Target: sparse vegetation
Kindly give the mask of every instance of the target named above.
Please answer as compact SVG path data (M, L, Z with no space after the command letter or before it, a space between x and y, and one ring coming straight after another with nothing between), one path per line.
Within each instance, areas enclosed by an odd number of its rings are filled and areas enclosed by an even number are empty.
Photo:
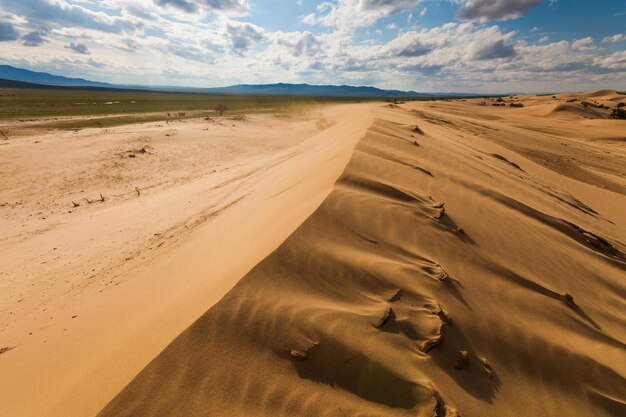
M523 108L524 106L524 104L522 103L511 103L510 102L509 107L518 108Z
M626 111L624 108L624 106L620 107L618 106L612 110L610 116L608 116L612 119L626 120Z
M180 112L185 113L185 118L198 117L208 117L215 114L213 110L217 103L228 107L229 112L244 113L270 112L274 113L289 112L298 107L330 103L348 103L364 101L366 99L333 97L253 96L179 93L149 92L66 90L10 89L0 88L0 120L14 120L22 122L9 130L5 130L1 140L12 136L13 132L29 129L27 122L38 122L37 129L72 129L95 128L105 130L112 127L129 124L164 121L173 121L180 117ZM70 119L59 119L69 115Z
M220 116L223 116L224 113L229 110L228 107L220 103L219 103L212 109L217 112L218 112Z

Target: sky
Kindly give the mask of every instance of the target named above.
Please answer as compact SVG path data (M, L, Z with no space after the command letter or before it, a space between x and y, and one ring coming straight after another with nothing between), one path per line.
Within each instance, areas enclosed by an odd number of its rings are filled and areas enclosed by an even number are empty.
M291 83L366 85L382 88L430 92L506 93L525 92L587 91L607 88L626 90L626 0L293 0L0 0L0 63L54 74L120 84L210 87L236 84Z

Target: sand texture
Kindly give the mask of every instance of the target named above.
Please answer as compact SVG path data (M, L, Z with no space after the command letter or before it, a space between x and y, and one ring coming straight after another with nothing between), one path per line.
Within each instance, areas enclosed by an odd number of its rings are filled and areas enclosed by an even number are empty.
M104 131L95 129L12 138L0 147L0 196L2 220L0 247L0 348L13 348L0 351L0 417L93 416L177 336L229 290L247 272L282 243L325 199L348 162L354 147L372 121L367 104L343 107L331 107L286 117L251 115L245 120L205 119L118 127Z
M519 96L524 108L492 107L475 100L410 103L389 106L378 103L352 109L348 124L365 127L345 169L322 204L281 244L161 352L97 415L101 417L144 416L288 416L420 416L429 417L576 416L613 417L626 415L626 153L623 121L599 119L577 108L560 108L571 96L555 97ZM610 90L580 98L610 102L625 99ZM242 241L240 260L254 240ZM278 210L288 213L293 207L284 204Z

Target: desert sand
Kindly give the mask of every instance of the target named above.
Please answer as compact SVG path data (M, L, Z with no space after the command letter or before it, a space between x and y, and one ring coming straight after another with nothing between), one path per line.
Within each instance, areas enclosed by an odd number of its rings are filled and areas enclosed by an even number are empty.
M1 147L3 216L7 225L1 241L0 345L14 348L0 354L0 402L8 416L472 416L616 416L626 414L626 139L623 121L608 120L599 106L626 100L613 90L595 93L506 98L524 104L524 108L496 107L484 99L337 105L286 120L263 116L215 125L200 121L173 126L139 125L53 137L27 137ZM214 138L217 150L202 150Z

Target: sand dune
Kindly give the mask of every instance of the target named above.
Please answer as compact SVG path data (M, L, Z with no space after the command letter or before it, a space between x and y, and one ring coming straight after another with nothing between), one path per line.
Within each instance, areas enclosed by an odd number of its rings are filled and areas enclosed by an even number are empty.
M522 97L524 109L481 106L480 101L410 103L397 107L373 105L367 109L376 117L353 122L367 125L341 177L318 209L292 234L164 350L102 410L99 416L472 416L617 416L626 414L626 322L623 317L626 305L626 179L623 172L625 152L620 121L538 116L536 106L546 106L551 97Z
M112 129L16 138L1 148L3 232L0 242L1 310L0 347L15 347L0 355L0 416L93 416L154 357L302 223L326 197L348 161L353 148L371 121L368 105L347 107L330 107L287 119L252 115L245 121L200 121L173 122L169 125L146 124Z

